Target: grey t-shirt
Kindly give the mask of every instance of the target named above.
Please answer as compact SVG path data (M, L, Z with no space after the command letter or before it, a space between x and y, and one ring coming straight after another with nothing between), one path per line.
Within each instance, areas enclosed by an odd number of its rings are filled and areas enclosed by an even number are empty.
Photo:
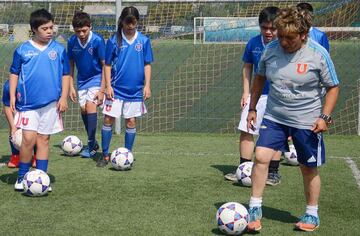
M259 69L258 74L267 78L270 82L270 89L264 118L268 119L281 124L301 129L310 129L315 121L321 113L322 103L322 88L337 86L339 83L334 66L329 54L321 45L308 38L307 44L294 53L286 53L280 45L278 40L274 41L267 45L259 63Z

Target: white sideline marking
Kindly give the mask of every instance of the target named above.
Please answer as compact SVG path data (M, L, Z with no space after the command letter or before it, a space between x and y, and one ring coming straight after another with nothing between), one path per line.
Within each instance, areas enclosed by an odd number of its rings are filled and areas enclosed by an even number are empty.
M357 166L356 164L351 158L347 157L348 158L345 158L346 163L347 163L352 171L354 177L357 184L360 190L360 171Z

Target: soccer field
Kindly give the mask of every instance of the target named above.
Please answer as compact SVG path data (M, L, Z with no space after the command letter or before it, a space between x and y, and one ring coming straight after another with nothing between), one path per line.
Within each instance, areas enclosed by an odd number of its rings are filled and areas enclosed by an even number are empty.
M49 173L52 183L53 192L43 197L34 198L24 196L12 189L18 170L0 166L0 235L186 235L223 235L216 227L215 215L217 208L225 202L232 201L247 204L250 196L250 188L238 186L224 180L223 175L235 169L238 162L238 138L237 134L227 135L203 134L138 134L135 146L136 163L132 170L123 172L115 171L110 168L96 168L94 160L63 156L58 144L68 133L62 133L51 138L51 151ZM360 198L360 189L345 158L350 157L359 169L360 137L354 136L326 136L327 156L327 164L321 169L322 183L322 191L319 211L321 219L321 227L310 235L356 235L360 230L359 220ZM301 235L293 230L293 225L305 209L301 175L298 168L281 165L282 182L279 186L266 188L264 203L264 214L262 235ZM4 144L0 149L2 156L0 162L7 162L9 150L7 142L7 131L1 130L0 137ZM113 136L112 149L123 144L123 136ZM85 133L78 135L82 140L86 140Z

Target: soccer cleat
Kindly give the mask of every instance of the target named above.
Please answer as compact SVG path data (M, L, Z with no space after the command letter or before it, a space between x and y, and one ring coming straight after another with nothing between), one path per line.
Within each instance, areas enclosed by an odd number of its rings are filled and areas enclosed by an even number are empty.
M261 221L260 221L262 217L262 211L261 207L253 207L249 209L249 222L247 226L247 231L250 232L259 232L261 229Z
M271 186L275 186L281 183L281 176L277 171L272 173L270 172L268 173L268 177L266 181L266 184Z
M89 149L87 148L85 148L81 151L80 156L83 158L92 158L96 155L96 151L94 150L93 150L89 152Z
M33 155L32 166L34 168L36 168L36 154Z
M96 166L99 167L105 167L108 163L110 159L109 156L105 156L105 157L100 158L97 162Z
M7 165L10 168L18 168L20 160L19 155L11 155L11 157Z
M96 151L98 151L100 147L99 146L98 142L96 141L95 140L94 149Z
M24 191L23 179L22 178L18 178L15 183L14 187L15 191Z
M237 183L238 181L235 173L229 173L227 174L223 177L227 180Z
M306 214L301 217L299 222L295 224L295 229L303 231L311 232L318 228L320 224L320 222L319 218L309 214Z

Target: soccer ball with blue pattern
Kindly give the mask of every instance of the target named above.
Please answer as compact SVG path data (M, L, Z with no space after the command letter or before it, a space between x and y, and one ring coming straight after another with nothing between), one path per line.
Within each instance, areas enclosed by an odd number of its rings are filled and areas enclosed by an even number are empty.
M245 162L241 164L240 164L237 169L236 171L236 175L238 182L245 186L251 186L252 184L251 177L253 164L255 163L251 162Z
M127 148L121 147L112 152L110 159L110 161L114 169L119 170L127 170L131 169L134 161L134 157L131 151L130 152Z
M227 234L230 235L238 235L242 233L246 228L248 224L249 220L249 215L247 210L242 204L234 202L230 202L223 204L218 210L216 214L216 219L218 227L222 232Z
M290 144L289 147L289 152L284 152L284 157L285 161L288 165L297 166L299 165L297 158L297 152L294 145L292 144Z
M29 195L30 196L40 196L44 195L48 192L50 184L50 179L48 175L44 171L37 169L30 171L26 173L23 180L24 190L25 194Z
M79 154L83 147L82 141L76 136L72 135L70 135L63 139L62 144L61 146L64 153L69 156L74 156Z

